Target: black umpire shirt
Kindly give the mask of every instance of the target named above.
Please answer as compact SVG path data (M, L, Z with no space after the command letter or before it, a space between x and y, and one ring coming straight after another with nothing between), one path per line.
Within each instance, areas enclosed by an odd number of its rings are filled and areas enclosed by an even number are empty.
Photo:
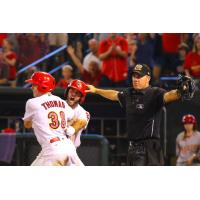
M163 97L165 92L167 92L165 90L161 88L153 87L150 86L142 90L136 90L133 88L128 88L118 93L118 97L120 105L126 110L127 125L128 139L131 140L139 140L153 138L160 138L160 126L162 114L162 108L164 105Z

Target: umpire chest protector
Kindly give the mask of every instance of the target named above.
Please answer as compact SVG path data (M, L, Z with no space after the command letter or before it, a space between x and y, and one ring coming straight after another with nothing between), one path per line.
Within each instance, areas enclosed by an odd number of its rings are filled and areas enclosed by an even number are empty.
M163 100L163 96L165 92L163 89L154 87L149 87L142 90L136 90L133 88L128 88L118 94L120 105L126 110L127 126L128 138L131 140L136 140L152 138L159 138L160 133L160 123L162 108L164 104Z

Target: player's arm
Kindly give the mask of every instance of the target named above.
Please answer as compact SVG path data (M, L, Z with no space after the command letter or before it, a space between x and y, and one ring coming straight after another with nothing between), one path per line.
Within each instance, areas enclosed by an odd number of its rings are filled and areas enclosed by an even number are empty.
M195 84L194 80L190 77L186 76L179 76L177 88L179 89L173 90L172 90L164 94L164 102L167 103L175 101L181 98L183 100L191 100L193 98L195 91Z
M118 94L119 92L115 90L106 90L97 88L91 85L87 85L88 89L87 91L86 89L86 93L92 93L100 95L103 97L113 101L118 101Z
M24 117L23 116L24 126L26 128L32 128L32 119L34 111L33 110L32 104L30 100L28 100L26 104L26 107Z
M32 121L26 120L24 122L24 127L28 129L31 128L32 128Z
M72 140L73 144L76 138L76 136L80 130L84 128L87 124L87 121L83 119L76 119L76 121L70 121L70 124L68 121L68 125L65 130L65 134L69 136L69 138Z
M78 119L71 125L75 130L75 135L82 129L87 125L87 121L84 119Z

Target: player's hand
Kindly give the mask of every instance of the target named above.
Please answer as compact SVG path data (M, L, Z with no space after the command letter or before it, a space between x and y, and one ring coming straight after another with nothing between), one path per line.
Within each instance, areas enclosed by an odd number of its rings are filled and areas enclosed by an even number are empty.
M71 136L75 134L75 129L71 126L67 126L65 130L66 135Z
M87 87L88 89L84 92L89 93L96 93L96 88L92 85L87 85Z

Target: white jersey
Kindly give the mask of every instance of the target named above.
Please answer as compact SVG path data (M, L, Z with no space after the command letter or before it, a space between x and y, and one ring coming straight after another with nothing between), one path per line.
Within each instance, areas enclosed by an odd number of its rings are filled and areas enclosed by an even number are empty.
M66 128L67 124L66 124L68 120L71 120L74 116L74 112L71 107L69 107L67 103L59 97L56 96L49 93L48 93L38 97L36 97L28 100L26 104L26 109L25 114L23 120L28 120L32 121L32 126L37 139L42 148L46 146L46 145L50 143L50 140L56 137L63 137L65 134L64 129Z
M89 112L88 112L82 107L78 104L73 110L74 110L74 114L75 118L80 119L86 120L87 122L86 126L82 129L76 134L75 142L74 143L76 148L80 146L81 143L80 138L81 134L84 129L86 129L90 119L90 115Z
M199 131L195 131L192 136L188 138L184 138L184 132L182 132L177 136L176 141L176 154L178 157L177 161L177 165L187 165L187 160L192 157L192 155L198 151L200 147L200 133Z

